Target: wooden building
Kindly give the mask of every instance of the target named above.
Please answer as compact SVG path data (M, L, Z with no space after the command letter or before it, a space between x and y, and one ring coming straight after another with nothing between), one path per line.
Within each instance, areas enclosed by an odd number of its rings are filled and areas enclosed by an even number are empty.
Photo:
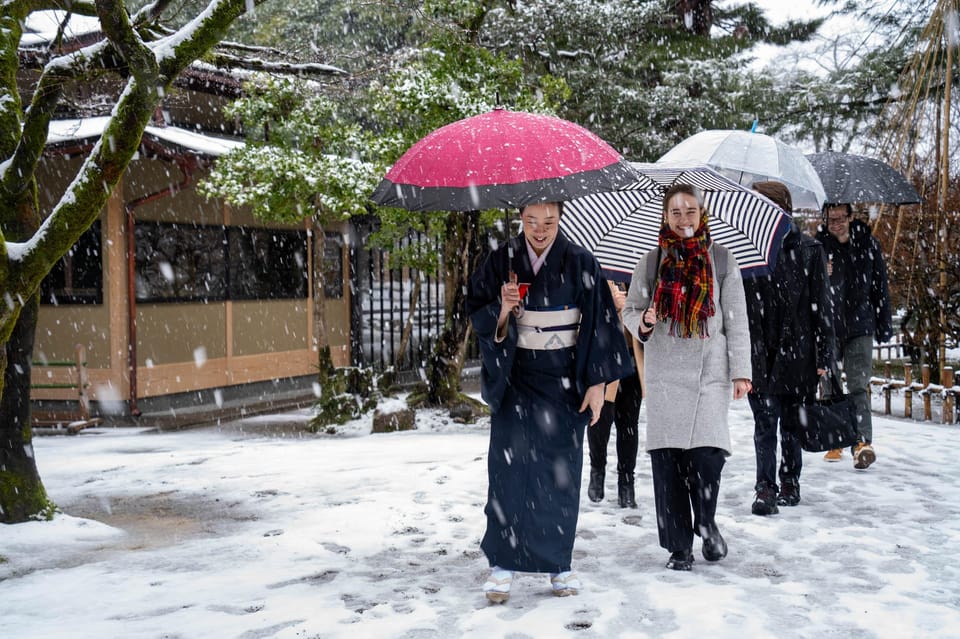
M335 365L349 365L351 321L347 227L325 229L319 247L309 219L296 226L265 223L248 213L200 196L195 189L215 158L244 143L237 123L225 120L221 108L242 93L240 75L198 63L184 73L143 135L140 149L96 222L42 284L42 302L34 349L31 396L37 413L52 408L62 410L77 402L81 375L71 363L81 347L87 384L84 390L95 414L130 416L175 405L217 404L237 398L288 388L308 396L316 377L317 349L314 279L315 267L325 269L325 323ZM52 123L38 177L42 210L50 211L105 127L104 109L109 108L119 87L103 81L68 88L74 110ZM62 12L35 12L21 42L21 62L41 59L63 20ZM97 21L86 19L66 35L67 46L82 46L99 38ZM29 100L31 65L23 63L24 97Z

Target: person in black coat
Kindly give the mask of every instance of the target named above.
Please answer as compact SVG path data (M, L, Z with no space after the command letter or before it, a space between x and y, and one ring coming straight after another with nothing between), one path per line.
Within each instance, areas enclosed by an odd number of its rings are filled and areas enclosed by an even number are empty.
M869 383L872 373L873 339L881 343L890 340L893 335L891 309L886 268L880 245L872 235L869 226L853 217L852 207L848 204L825 204L824 210L825 227L821 225L816 236L823 244L828 260L828 270L832 291L839 357L843 364L848 391L857 409L859 442L852 447L855 468L866 469L875 461L876 455L872 445L872 417ZM841 461L843 452L838 449L826 452L825 459L829 461Z
M616 422L616 439L618 490L618 503L621 508L637 508L634 476L639 445L638 421L643 395L641 378L642 374L642 353L638 354L640 347L626 330L624 336L627 345L636 358L641 357L637 364L637 371L606 386L603 407L598 421L587 429L591 470L587 497L593 502L603 501L607 452L612 426ZM612 282L608 282L617 311L621 312L625 302L625 292Z
M778 513L778 505L794 506L800 501L799 479L802 467L802 450L798 436L783 424L783 417L803 401L813 401L820 378L834 363L834 335L832 307L824 252L821 243L805 235L793 225L784 238L773 272L769 276L748 278L744 281L752 346L753 390L748 396L755 422L754 440L757 466L755 499L751 511L758 516ZM789 189L779 181L756 182L752 187L789 213L793 209ZM777 472L777 435L779 429L780 435L781 461Z

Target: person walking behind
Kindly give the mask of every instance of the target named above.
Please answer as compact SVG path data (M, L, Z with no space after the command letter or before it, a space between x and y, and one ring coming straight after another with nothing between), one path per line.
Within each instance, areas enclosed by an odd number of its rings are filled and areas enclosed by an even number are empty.
M826 227L820 226L816 238L823 243L826 255L834 305L835 328L839 355L846 378L847 389L856 407L859 440L851 449L855 469L867 469L875 460L869 383L872 373L873 347L874 338L881 343L890 340L893 334L891 311L886 268L880 245L872 235L869 226L854 218L851 204L824 204L823 215ZM825 457L826 461L841 461L842 449L827 451Z
M751 388L750 342L744 293L739 267L731 251L711 241L702 193L690 184L676 184L668 189L663 200L663 221L657 247L642 257L635 268L623 312L623 323L644 345L644 378L647 408L646 448L650 455L660 545L671 553L666 567L676 570L690 570L694 561L692 547L695 534L702 538L702 555L708 561L718 561L727 555L727 545L715 522L722 468L731 449L727 417L731 395L735 399L744 398Z
M607 385L600 419L587 429L591 470L588 497L592 502L603 501L607 451L612 425L616 423L617 473L618 481L618 503L621 508L637 508L634 475L639 444L638 429L639 415L643 394L641 383L641 364L637 361L637 372ZM626 295L615 283L608 281L614 303L618 311L622 312ZM639 346L628 332L624 331L627 346L636 356Z
M820 377L834 364L834 334L831 302L825 255L821 243L801 233L793 224L784 238L773 272L769 276L752 277L744 281L751 339L752 381L753 389L748 396L754 419L754 442L756 458L756 496L751 508L753 514L762 516L776 514L779 506L794 506L800 502L800 478L802 467L802 448L797 434L783 427L783 417L803 402L812 402L815 398ZM755 182L752 188L774 202L788 214L792 212L792 200L788 187L777 181ZM781 462L777 470L777 430L780 434Z
M614 304L595 256L567 239L559 229L562 203L531 204L521 210L522 233L488 255L468 281L466 309L479 341L481 356L481 392L491 411L485 534L480 544L492 570L482 589L490 602L504 602L508 599L514 571L549 573L552 592L559 596L578 594L582 583L570 568L578 518L582 477L584 429L600 417L605 384L624 377L633 371ZM520 282L530 285L522 295Z

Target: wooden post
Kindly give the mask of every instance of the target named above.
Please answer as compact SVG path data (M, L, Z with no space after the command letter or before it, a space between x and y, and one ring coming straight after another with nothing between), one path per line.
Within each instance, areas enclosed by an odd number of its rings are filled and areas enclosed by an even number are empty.
M944 366L943 371L942 383L944 390L944 394L942 406L942 423L946 424L950 424L954 423L954 413L955 397L953 389L954 383L954 373L953 368L949 366Z
M912 418L912 396L913 392L912 385L912 364L908 363L904 363L904 418Z
M884 374L886 382L883 388L884 402L884 415L891 415L891 388L890 384L892 379L892 366L890 361L886 361L884 365Z
M923 395L923 399L924 421L932 421L932 413L931 398L929 392L925 392ZM921 374L921 383L924 390L929 391L930 379L930 368L929 364L923 364Z
M87 393L87 388L89 384L86 369L86 360L85 349L83 345L77 344L75 347L75 357L77 376L77 387L80 416L83 421L89 420L89 399Z

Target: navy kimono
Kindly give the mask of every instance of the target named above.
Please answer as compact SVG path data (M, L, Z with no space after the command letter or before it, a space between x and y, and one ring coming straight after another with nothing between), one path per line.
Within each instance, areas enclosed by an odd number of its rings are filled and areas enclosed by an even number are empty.
M507 246L490 253L470 279L466 307L480 343L482 396L491 409L491 430L488 463L487 527L481 546L491 565L514 571L559 573L570 569L579 506L584 430L589 422L589 409L578 413L586 391L592 385L618 380L634 370L611 294L594 256L559 232L538 274L534 277L523 235L512 239L512 267L519 283L530 283L521 318L510 315L506 339L494 341L501 307L500 286L508 281Z

